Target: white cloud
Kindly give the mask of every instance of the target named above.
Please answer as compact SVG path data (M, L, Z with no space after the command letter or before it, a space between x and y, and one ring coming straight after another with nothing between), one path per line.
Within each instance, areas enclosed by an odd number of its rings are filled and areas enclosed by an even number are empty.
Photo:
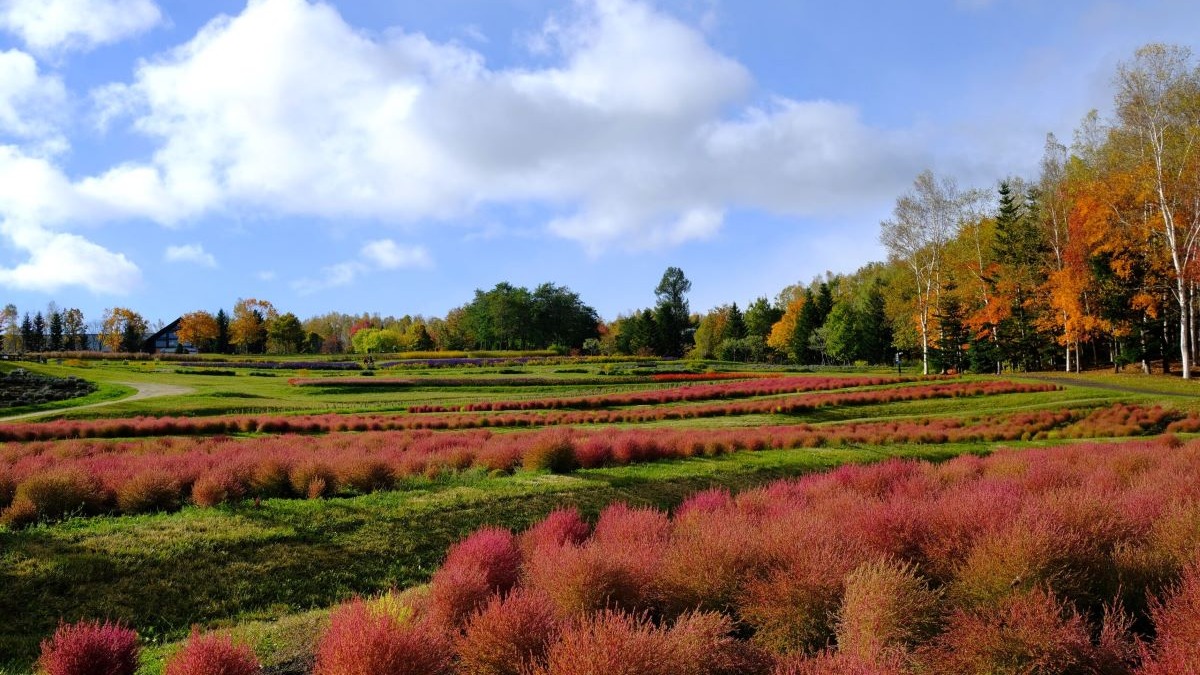
M265 282L270 282L274 281L277 277L276 271L271 270L262 270L255 275L258 280Z
M32 50L42 53L63 50L88 50L100 45L112 43L148 30L162 22L162 13L152 0L1 0L0 5L0 27L17 35Z
M292 288L301 295L307 295L318 291L350 285L356 278L368 270L367 266L361 262L355 261L348 261L322 268L320 278L306 278L297 280L292 283Z
M111 251L78 234L58 231L66 227L80 227L103 220L102 214L109 209L106 203L80 193L67 177L46 158L29 156L14 146L0 146L0 235L7 239L12 251L26 254L26 260L8 268L0 267L0 285L29 290L52 291L69 286L80 286L96 293L125 294L134 289L141 281L140 269L123 254Z
M299 279L292 283L292 288L302 295L310 294L322 290L350 285L358 278L375 270L390 270L420 268L429 268L433 266L433 259L424 246L399 244L389 239L370 241L359 250L359 259L346 261L322 268L320 277Z
M51 232L36 226L7 222L0 228L15 248L29 253L28 260L11 268L0 268L0 284L19 289L52 292L67 286L79 286L96 293L111 294L125 294L141 283L141 271L122 254L112 252L78 235Z
M59 77L41 75L33 57L19 50L12 49L0 52L0 133L22 140L33 140L43 143L42 149L49 149L51 153L65 149L66 142L58 130L67 98L66 91Z
M176 245L168 246L164 253L164 260L168 262L181 262L192 263L203 266L213 268L217 267L217 262L213 255L205 251L201 244L188 244L186 245Z
M394 241L389 239L371 241L362 248L361 253L363 257L382 269L396 269L418 267L428 268L432 266L432 259L427 249L422 246L411 246L398 244Z
M120 167L82 183L81 191L113 208L171 223L215 208L331 218L387 219L412 222L455 218L483 204L541 204L555 212L546 229L593 249L660 247L713 236L730 208L742 207L798 215L845 213L872 201L891 200L922 163L902 137L866 126L851 105L778 99L767 106L745 106L754 82L743 66L710 47L701 31L641 3L625 0L577 2L567 14L548 21L536 40L546 47L545 67L491 70L480 54L457 43L436 43L419 34L390 31L377 40L350 28L331 6L296 0L252 0L239 16L215 19L187 44L141 65L133 81L96 92L102 118L131 114L135 128L161 143L151 163ZM331 279L354 278L341 267L331 269Z

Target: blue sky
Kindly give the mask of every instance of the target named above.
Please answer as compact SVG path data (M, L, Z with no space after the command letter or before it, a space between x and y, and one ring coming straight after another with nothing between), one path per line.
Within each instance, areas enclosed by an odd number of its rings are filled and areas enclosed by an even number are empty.
M1086 111L1109 105L1113 69L1139 46L1153 40L1194 46L1200 6L1181 0L1112 1L968 0L874 2L446 0L439 2L260 0L0 0L0 299L33 312L51 302L81 308L90 320L117 304L166 321L188 310L230 308L239 297L259 297L302 317L329 311L440 315L501 280L531 286L546 280L572 287L607 318L652 303L652 290L666 266L679 265L693 282L692 309L773 295L786 285L882 258L877 225L918 172L928 167L967 186L989 187L1006 175L1034 176L1047 131L1067 141Z

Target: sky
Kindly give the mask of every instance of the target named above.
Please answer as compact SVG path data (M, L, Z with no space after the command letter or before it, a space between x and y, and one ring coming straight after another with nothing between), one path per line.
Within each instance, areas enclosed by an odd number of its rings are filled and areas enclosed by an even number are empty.
M531 287L546 281L570 287L608 319L654 303L653 290L667 266L678 266L692 282L692 310L774 296L785 286L885 258L878 226L922 169L953 178L963 187L992 188L1003 176L1035 177L1048 131L1067 142L1088 110L1108 111L1116 66L1149 41L1196 46L1200 5L1190 0L842 0L448 0L421 2L361 0L0 0L0 301L34 313L53 302L97 320L106 308L124 306L163 322L189 311L230 309L239 298L262 298L302 318L330 311L440 316L500 281Z

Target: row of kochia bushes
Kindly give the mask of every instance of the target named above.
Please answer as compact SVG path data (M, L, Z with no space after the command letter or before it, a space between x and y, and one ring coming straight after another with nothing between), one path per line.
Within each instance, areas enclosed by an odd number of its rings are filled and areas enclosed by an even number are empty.
M442 474L471 469L508 473L520 468L558 472L669 459L721 455L733 452L855 444L932 443L1125 436L1155 433L1169 427L1179 414L1159 407L1117 405L1089 412L1067 410L992 416L971 420L944 418L823 425L690 429L552 429L533 432L495 433L483 430L433 433L429 431L258 437L246 439L181 437L117 442L79 440L0 445L0 522L16 527L72 515L127 514L176 510L186 503L205 506L263 498L316 498L392 489L414 477L435 478Z
M699 385L646 391L622 392L588 396L474 402L461 405L426 405L410 406L408 411L414 413L438 413L562 409L592 409L639 405L662 405L672 403L735 399L872 386L892 385L913 381L918 378L884 377L806 377L801 376L751 380L717 384Z
M601 375L566 377L511 376L439 377L405 377L375 376L365 379L358 377L342 377L292 378L288 380L288 385L300 387L344 389L379 389L427 387L519 387L574 386L592 386L626 384L683 383L780 378L783 374L776 372L764 371L758 372L656 372L637 375ZM573 373L587 371L561 370Z
M429 585L336 607L314 650L316 675L583 675L791 675L825 673L899 674L1100 674L1183 675L1200 669L1200 441L1185 445L1172 437L1155 441L1080 445L962 457L942 464L896 460L775 483L734 497L722 491L701 491L672 514L617 504L604 510L593 527L572 510L559 510L521 534L486 526L451 548ZM195 636L167 670L168 675L256 672L253 656L221 636ZM67 658L66 626L43 646L42 664L54 675L101 671L52 670L51 665ZM137 649L128 633L119 648Z
M740 401L611 410L531 412L496 415L474 414L432 415L377 414L357 415L252 415L205 417L159 417L18 423L0 426L0 441L23 442L80 438L121 438L178 435L215 435L239 433L321 433L341 431L435 430L632 423L758 414L798 414L826 407L883 404L902 401L1053 391L1056 385L989 381L926 384L889 389L804 394L797 396Z

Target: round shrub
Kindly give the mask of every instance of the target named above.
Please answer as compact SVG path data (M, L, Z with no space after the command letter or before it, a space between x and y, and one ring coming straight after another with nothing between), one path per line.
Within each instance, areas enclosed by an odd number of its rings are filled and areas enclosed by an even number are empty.
M41 654L37 664L39 672L45 675L134 675L138 664L139 648L136 631L108 622L85 621L74 624L61 624L52 636L41 643Z
M336 476L332 469L324 463L316 461L307 461L292 468L289 474L289 481L295 494L311 499L315 499L334 495L337 487Z
M432 614L448 625L458 625L471 613L484 605L493 593L505 594L519 581L522 556L514 535L507 530L492 527L478 530L451 548L443 565L433 576L431 583Z
M198 478L192 486L191 495L192 500L197 506L210 507L223 503L239 500L245 495L245 485L241 478L231 470L225 469L216 469L205 473Z
M401 622L386 613L374 612L363 600L355 600L334 611L328 628L317 645L314 675L443 675L451 672L451 648L441 630L431 630L427 624L412 621Z
M381 490L387 490L394 486L395 480L392 470L384 460L365 458L356 458L343 463L338 467L337 476L338 483L363 494Z
M574 444L567 433L560 431L555 431L541 435L532 442L523 455L523 467L529 471L539 471L546 470L556 474L568 473L580 467L576 457Z
M903 653L930 635L935 626L938 594L930 590L927 583L917 575L912 565L886 560L880 560L857 567L846 579L843 599L837 623L837 643L840 651L865 660L872 660L891 654Z
M185 646L166 662L165 675L254 675L260 671L260 664L252 649L248 645L236 645L228 634L216 633L202 634L196 631L191 636Z
M1047 675L1096 672L1096 655L1087 623L1074 610L1043 590L1034 589L1029 592L1008 596L997 605L974 611L958 611L949 618L946 630L919 653L925 672L936 674L989 673L999 675L1036 673Z
M471 616L456 644L459 661L458 671L463 675L519 675L535 665L542 665L548 645L561 631L563 623L549 599L539 594L518 590L503 598L496 596L480 611Z
M181 500L181 486L179 481L162 472L151 470L137 475L124 483L117 490L117 505L120 511L127 514L134 514L178 510Z
M288 497L291 493L290 467L282 461L272 458L265 458L254 465L250 472L250 491L255 497L266 498Z
M13 498L13 503L9 510L18 509L27 513L32 512L35 520L55 520L71 515L91 515L102 511L107 497L100 482L91 474L81 469L50 470L27 478L18 485Z

